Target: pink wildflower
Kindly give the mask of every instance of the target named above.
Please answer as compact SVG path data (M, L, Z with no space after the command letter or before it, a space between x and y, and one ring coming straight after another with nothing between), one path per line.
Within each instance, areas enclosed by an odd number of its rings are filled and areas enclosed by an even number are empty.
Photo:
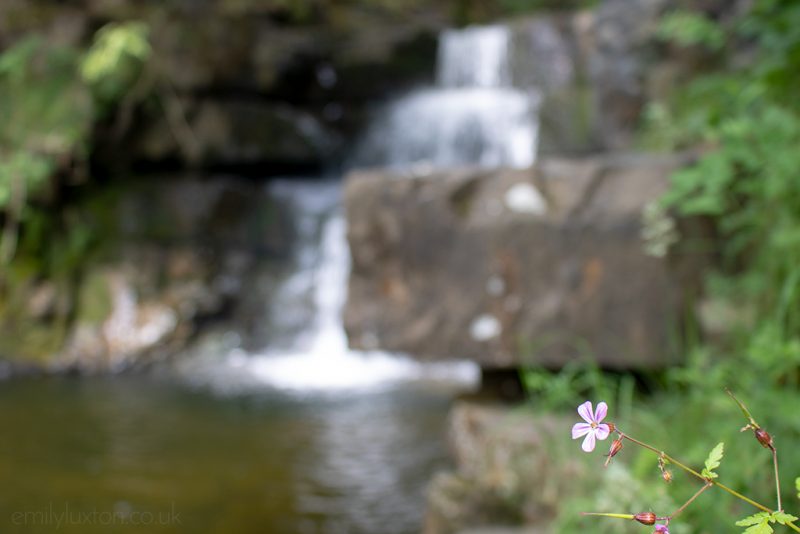
M583 436L586 436L582 444L582 449L586 452L590 452L595 449L596 439L604 440L609 436L610 430L609 425L601 422L605 417L607 413L607 404L603 402L598 403L596 411L593 411L593 406L590 401L586 401L578 407L577 411L585 423L576 423L572 429L572 438L576 439Z
M654 534L669 534L668 526L659 524L655 526Z

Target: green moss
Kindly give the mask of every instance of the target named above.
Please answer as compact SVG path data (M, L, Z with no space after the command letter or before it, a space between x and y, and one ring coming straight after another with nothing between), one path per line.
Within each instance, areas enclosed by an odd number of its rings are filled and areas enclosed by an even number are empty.
M78 305L76 318L76 322L83 323L98 323L106 319L111 312L113 307L112 296L109 286L107 277L104 272L98 270L94 270L85 277L81 285L78 300Z

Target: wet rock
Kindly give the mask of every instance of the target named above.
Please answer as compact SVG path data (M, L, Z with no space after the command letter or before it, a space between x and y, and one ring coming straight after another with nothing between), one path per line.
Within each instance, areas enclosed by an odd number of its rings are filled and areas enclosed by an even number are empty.
M588 476L586 466L575 456L554 453L571 423L557 417L532 414L529 410L496 405L485 405L462 401L454 406L448 421L448 439L455 464L455 470L436 474L428 490L427 508L423 533L428 534L491 534L531 534L548 531L547 526L557 512L560 500L571 491L573 481Z
M97 230L93 236L102 242L86 262L58 279L39 279L21 258L0 282L0 359L9 363L11 371L33 369L44 371L115 372L143 366L181 351L192 340L199 327L231 321L250 324L263 308L264 292L253 291L254 281L263 275L262 264L287 255L292 237L284 212L259 182L239 178L186 176L125 182L96 192L80 204L83 223Z
M188 130L177 130L167 117L161 116L148 126L134 146L137 158L144 161L187 160L196 165L207 167L236 166L263 164L300 166L319 163L331 158L338 142L336 135L311 115L287 105L275 103L203 100L199 101L184 100L181 107L187 118Z
M133 283L134 277L129 266L97 270L89 274L83 287L76 320L66 346L60 354L55 355L49 365L51 369L77 369L83 372L113 372L123 370L141 362L145 355L152 356L176 331L179 316L170 306L155 300L143 300Z
M528 363L559 367L574 359L593 357L601 366L623 369L659 368L677 361L669 346L693 285L691 270L678 269L679 258L656 258L644 254L642 238L642 209L666 190L669 173L683 162L680 157L614 155L576 160L544 159L531 170L454 170L414 176L381 171L357 171L346 178L345 202L353 264L344 318L351 345L355 348L376 347L410 353L420 358L469 358L488 368L517 367Z
M631 147L644 104L652 97L649 92L653 84L649 82L654 65L665 58L658 58L655 31L660 15L670 0L615 0L600 3L596 9L524 19L513 23L514 41L512 53L512 73L515 86L535 89L540 95L540 152L561 154L580 153L627 148Z

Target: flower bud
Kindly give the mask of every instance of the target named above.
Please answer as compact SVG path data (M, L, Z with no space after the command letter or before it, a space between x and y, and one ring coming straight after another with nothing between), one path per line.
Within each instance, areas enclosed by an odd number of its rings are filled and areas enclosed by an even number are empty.
M604 423L609 427L609 432L611 433L615 432L616 428L615 424L611 422L606 422L608 423Z
M662 472L662 477L665 482L669 483L672 481L673 477L672 473L669 469L664 469Z
M769 449L773 449L773 442L772 438L769 433L761 428L756 428L754 432L756 438L762 446Z
M645 525L654 525L657 518L655 513L651 512L642 512L635 515L634 518L637 521Z
M610 462L611 458L615 456L623 447L622 438L617 438L619 439L614 440L611 445L604 465L607 467Z

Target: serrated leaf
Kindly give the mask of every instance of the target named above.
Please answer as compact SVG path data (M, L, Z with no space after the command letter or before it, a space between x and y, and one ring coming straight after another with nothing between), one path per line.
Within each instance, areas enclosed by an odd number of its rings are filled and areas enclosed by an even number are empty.
M745 530L743 534L771 534L773 531L772 527L766 522L749 527Z
M760 512L747 517L740 520L735 523L736 526L746 526L755 525L764 522L768 520L770 516L767 512Z
M772 521L776 521L783 525L790 522L796 521L798 518L790 514L780 511L778 511L773 513L770 519Z
M705 467L701 474L706 478L716 478L717 476L714 471L720 464L724 454L724 443L720 442L713 448L705 462Z

